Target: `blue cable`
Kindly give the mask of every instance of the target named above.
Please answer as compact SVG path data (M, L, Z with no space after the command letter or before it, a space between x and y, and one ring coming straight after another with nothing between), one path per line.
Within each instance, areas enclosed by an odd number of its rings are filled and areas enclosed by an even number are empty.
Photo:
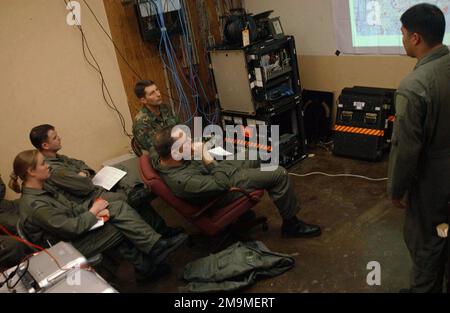
M207 96L202 83L199 77L195 71L192 71L193 65L191 60L193 59L191 54L193 49L190 49L187 38L189 38L188 33L187 35L186 30L183 26L187 24L187 20L184 9L182 12L178 12L180 20L182 20L182 29L185 37L185 44L186 50L189 54L188 58L191 78L194 84L193 86L197 94L193 95L196 99L198 106L199 97L198 93L198 89L196 81L197 81L206 102L210 101ZM215 123L218 117L217 110L213 113L208 113L202 110L199 105L199 110L210 123ZM213 116L212 122L208 117ZM211 111L211 108L208 109Z
M199 77L194 69L193 58L192 42L187 29L187 19L183 2L179 2L182 4L182 9L178 11L178 15L182 33L182 42L186 55L186 60L189 72L189 82L185 79L184 74L182 77L191 91L191 95L194 103L195 112L192 112L187 95L184 90L183 85L178 74L178 68L183 69L176 57L175 50L168 34L165 23L161 0L155 3L155 0L150 0L156 8L156 19L161 32L159 47L159 52L162 63L169 72L173 82L175 91L180 101L179 110L186 119L185 123L188 124L193 120L197 113L201 113L202 115L209 123L214 124L218 118L217 102L215 100L215 112L211 112L211 106L207 113L200 104L202 94L207 104L209 100L207 96L203 85ZM167 64L163 54L163 45L165 54L167 58Z

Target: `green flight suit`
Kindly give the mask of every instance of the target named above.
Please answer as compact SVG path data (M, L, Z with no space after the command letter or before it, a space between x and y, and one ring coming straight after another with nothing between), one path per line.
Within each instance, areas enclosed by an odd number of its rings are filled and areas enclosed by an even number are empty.
M236 291L253 284L259 279L277 276L285 272L294 267L295 259L288 255L270 251L262 242L256 241L251 242L238 242L219 252L189 263L185 266L182 278L189 283L185 286L178 289L182 292L225 292Z
M129 186L120 185L115 192L109 191L93 184L92 179L96 174L94 170L88 166L85 162L62 155L58 154L55 158L45 157L46 162L49 164L51 177L46 181L46 185L52 189L57 188L57 190L70 200L80 203L87 201L92 201L99 197L109 201L116 201L120 200L125 201L129 200L128 195L134 187L140 187L135 183L131 182ZM147 194L147 197L133 201L132 206L141 216L144 220L156 230L160 232L167 228L165 221L161 217L150 205L150 195ZM79 175L80 171L86 173L86 177ZM145 188L141 182L142 188Z
M90 257L116 246L126 259L132 263L139 272L150 273L153 269L152 261L148 256L154 244L160 239L161 235L157 233L138 215L136 211L122 201L109 202L110 219L101 227L90 231L91 227L97 223L97 219L89 210L90 203L86 202L81 204L68 200L64 195L54 190L40 190L24 187L20 201L20 218L21 227L29 240L34 243L45 246L52 245L60 241L70 241L85 257Z
M413 268L411 274L411 291L416 292L442 292L442 286L446 251L445 246L447 241L437 236L436 226L448 221L448 211L447 204L450 198L450 56L448 48L444 46L431 52L418 62L413 72L408 75L401 83L396 95L396 118L392 140L392 147L389 164L388 194L395 198L401 198L408 193L408 202L404 230L404 238L413 262Z
M7 269L20 263L23 258L32 251L24 244L6 235L0 235L0 270Z
M152 162L155 169L159 172L161 177L176 196L185 199L194 204L204 204L221 195L226 194L222 200L216 205L221 206L231 202L243 194L237 193L227 193L231 187L237 187L249 191L257 189L266 189L279 211L280 215L283 219L288 219L294 217L300 211L300 205L286 170L282 167L278 167L275 171L262 171L257 167L258 161L251 162L247 161L230 161L214 162L206 166L200 161L185 161L181 166L177 167L167 168L160 165L159 161L154 159Z
M153 147L153 138L157 131L158 131L165 127L178 125L180 121L178 117L174 116L169 106L165 105L161 105L160 110L161 116L158 116L152 113L147 107L143 106L138 113L135 118L133 125L133 135L138 146L141 150L149 152L151 156L156 156L155 154L156 152Z
M16 234L16 226L19 219L19 211L18 200L11 201L4 199L6 192L6 188L4 182L0 176L0 224L6 228L13 233Z
M110 201L121 200L126 200L126 194L122 191L118 193L108 192L101 187L93 184L92 179L95 175L97 173L83 161L58 154L56 157L45 157L46 162L50 167L50 177L45 183L57 188L67 198L72 201L81 202L85 201L87 198L94 199L101 196L106 200ZM86 177L79 175L80 172L86 173Z
M24 256L31 252L26 245L15 240L7 235L0 232L0 268L9 268L19 263ZM13 234L17 234L16 228L19 217L19 204L18 200L13 201L5 200L6 187L1 177L0 178L0 224Z

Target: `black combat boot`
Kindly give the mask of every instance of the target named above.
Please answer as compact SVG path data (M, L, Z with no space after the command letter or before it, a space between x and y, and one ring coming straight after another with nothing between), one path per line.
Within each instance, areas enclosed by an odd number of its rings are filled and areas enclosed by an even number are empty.
M170 253L174 251L185 242L188 237L184 232L180 234L169 238L160 238L154 245L152 249L149 254L150 258L152 259L154 264L158 264L162 262Z
M165 239L177 236L180 234L181 234L185 233L185 229L182 227L174 227L174 228L167 226L161 228L163 229L158 231L164 239Z
M320 226L316 225L308 224L300 220L295 217L289 219L283 220L282 229L282 237L289 238L301 238L316 237L321 235L321 231Z

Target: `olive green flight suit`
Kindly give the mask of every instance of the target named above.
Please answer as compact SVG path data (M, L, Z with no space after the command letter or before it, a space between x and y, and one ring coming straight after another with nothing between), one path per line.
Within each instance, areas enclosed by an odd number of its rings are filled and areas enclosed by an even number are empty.
M16 226L19 219L19 208L18 204L19 204L18 200L11 201L4 199L6 192L6 188L4 182L0 176L0 224L2 225L10 231L16 234Z
M446 249L446 241L437 235L436 226L448 221L448 211L447 204L450 198L450 56L448 48L444 46L431 52L418 62L413 72L408 75L401 83L396 94L396 118L392 140L392 147L389 164L388 194L395 198L401 198L408 193L408 202L404 230L404 238L413 262L413 268L411 274L411 288L413 292L442 292L442 288Z
M51 189L55 188L67 198L78 203L82 203L86 201L90 202L99 197L111 202L120 200L124 201L128 201L128 195L134 186L123 186L114 192L106 190L99 186L93 184L92 179L96 174L94 170L88 166L85 162L62 155L58 155L53 158L48 157L44 158L50 167L50 178L46 181L46 185ZM163 231L167 226L165 222L158 213L154 210L150 204L150 197L138 200L133 206L143 219L157 231ZM86 173L86 177L79 175L80 171Z
M90 199L94 199L101 196L106 200L110 201L121 200L126 200L126 194L122 191L118 193L108 192L101 187L93 184L92 179L95 175L97 173L83 161L58 154L56 157L45 157L46 162L50 167L50 177L45 183L57 188L65 197L72 201L78 202L82 202L89 198ZM86 173L86 177L79 175L80 172Z
M24 244L6 235L0 235L0 270L4 270L14 266L20 263L25 256L32 252L25 244Z
M279 275L294 267L295 261L293 257L288 255L270 251L262 242L256 241L250 242L238 242L219 252L189 263L185 266L182 278L189 283L185 286L178 289L182 292L225 292L236 291L253 284L258 280Z
M172 127L178 125L180 121L179 120L178 116L174 116L169 106L165 105L160 105L160 111L161 115L159 116L152 113L147 107L143 106L138 113L135 118L133 125L133 135L137 144L141 150L149 152L154 158L156 152L153 147L153 138L157 131L161 130L162 128L170 126Z
M45 246L52 245L60 241L70 241L84 256L89 257L116 246L126 259L132 263L140 273L151 273L154 265L148 255L154 245L162 235L157 233L138 215L136 211L122 201L109 202L110 219L101 227L91 231L90 228L97 223L97 218L90 212L87 203L81 204L71 201L55 190L51 191L34 189L25 187L22 192L22 196L20 200L20 212L21 226L28 239L34 243Z
M280 166L274 171L262 171L257 167L258 161L251 162L249 161L230 161L214 162L206 166L200 161L185 161L181 166L177 167L167 168L160 165L158 160L153 159L153 166L159 172L161 177L176 196L185 199L194 204L204 204L221 195L227 194L217 205L222 206L243 195L239 193L227 193L231 187L237 187L249 191L257 189L266 189L279 211L280 215L283 219L288 219L293 217L300 211L300 205L286 170Z
M15 240L2 232L0 232L0 269L5 269L13 266L19 263L23 257L30 253L30 249L26 245ZM16 228L19 217L19 204L18 200L13 201L5 200L6 187L0 176L0 224L13 234L17 234Z

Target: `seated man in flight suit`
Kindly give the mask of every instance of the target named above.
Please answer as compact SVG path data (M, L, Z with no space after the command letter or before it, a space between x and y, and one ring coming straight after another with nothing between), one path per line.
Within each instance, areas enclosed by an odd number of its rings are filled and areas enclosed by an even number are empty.
M100 187L93 184L92 179L95 175L95 171L84 162L58 153L61 148L61 139L52 125L45 124L34 127L30 133L30 141L44 156L50 167L51 176L46 183L58 189L64 196L73 201L80 203L94 200L99 197L109 201L121 200L125 201L139 213L148 224L165 237L175 236L183 232L183 228L172 228L167 226L165 222L158 213L154 210L150 204L150 199L151 195L142 183L135 186L124 186L124 188L118 188L114 191L108 191Z
M193 203L206 203L235 187L248 191L259 189L267 190L283 219L282 232L282 237L312 237L321 235L320 226L308 224L298 219L296 215L300 210L300 205L286 170L279 166L275 171L262 171L257 168L240 166L241 161L228 161L216 162L208 152L205 145L192 145L194 154L202 154L202 161L188 160L175 160L172 155L174 144L178 138L172 137L172 127L166 127L156 133L154 140L155 148L159 158L152 158L153 167L159 172L161 177L176 196ZM234 201L236 194L229 193L223 200L222 205Z

